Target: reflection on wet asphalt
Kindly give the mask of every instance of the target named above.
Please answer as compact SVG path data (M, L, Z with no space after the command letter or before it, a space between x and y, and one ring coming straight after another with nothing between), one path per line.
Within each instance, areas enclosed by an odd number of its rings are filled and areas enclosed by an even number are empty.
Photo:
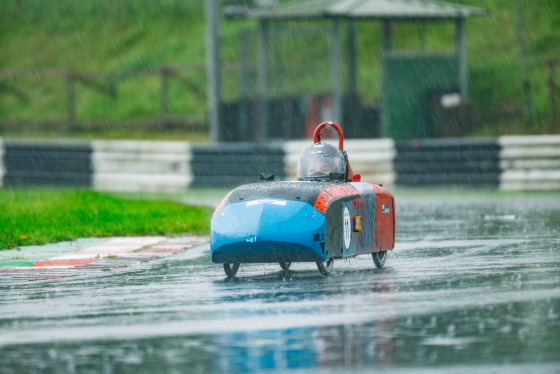
M546 197L518 198L471 197L464 199L397 199L397 245L384 270L376 270L369 255L335 262L334 275L323 278L313 264L293 264L291 272L281 272L278 264L242 264L236 279L227 281L220 265L211 264L208 244L148 263L141 263L114 272L74 278L7 284L0 286L0 372L224 372L287 371L370 372L372 368L398 372L560 372L560 201Z

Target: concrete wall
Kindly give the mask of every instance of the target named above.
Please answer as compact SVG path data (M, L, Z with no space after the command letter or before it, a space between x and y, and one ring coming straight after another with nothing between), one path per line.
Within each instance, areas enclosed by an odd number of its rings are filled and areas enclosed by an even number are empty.
M279 144L262 145L245 143L212 145L190 144L186 142L134 141L46 142L8 141L0 139L0 186L8 187L29 186L77 186L112 191L180 191L190 187L234 187L241 184L259 181L259 172L275 173L277 180L295 180L297 159L311 141L292 141ZM395 142L389 139L346 140L345 147L354 172L362 175L362 181L377 183L389 186L421 187L426 186L451 186L497 188L505 190L560 190L560 135L550 136L507 136L489 139L429 139Z

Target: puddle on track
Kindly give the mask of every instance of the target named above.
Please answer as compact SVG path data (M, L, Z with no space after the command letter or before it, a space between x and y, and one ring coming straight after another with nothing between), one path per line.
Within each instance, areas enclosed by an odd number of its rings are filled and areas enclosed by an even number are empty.
M397 200L397 244L384 270L376 270L369 255L336 262L333 276L321 277L314 264L293 264L291 271L281 272L278 264L242 264L236 279L226 280L222 267L210 263L208 244L108 274L0 285L0 372L62 371L67 372L215 372L300 371L365 372L378 367L390 372L560 372L560 202L544 198L489 199L471 198L459 200L443 199L436 202L409 198Z

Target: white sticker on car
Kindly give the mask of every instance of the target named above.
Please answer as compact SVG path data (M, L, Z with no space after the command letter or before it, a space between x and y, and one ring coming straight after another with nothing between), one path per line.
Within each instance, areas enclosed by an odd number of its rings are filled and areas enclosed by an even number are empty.
M286 205L286 201L278 200L260 199L262 200L253 200L246 203L246 206L249 206L261 204L267 204L280 205L284 206Z
M344 206L343 213L343 229L344 243L345 249L350 249L352 228L350 214L348 208L349 207Z

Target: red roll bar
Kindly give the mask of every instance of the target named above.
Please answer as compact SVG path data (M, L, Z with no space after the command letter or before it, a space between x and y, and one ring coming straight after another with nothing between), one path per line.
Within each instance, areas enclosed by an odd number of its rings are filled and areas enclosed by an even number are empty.
M339 149L343 151L343 142L344 138L342 130L339 125L331 121L326 121L318 125L314 132L313 139L314 143L317 143L321 141L322 134L320 130L327 126L333 127L337 132L338 133L339 141Z
M320 130L327 126L333 127L337 131L339 139L339 145L338 147L340 150L344 150L343 146L343 142L344 138L342 130L339 125L331 121L326 121L318 125L314 132L313 139L314 143L319 143L321 140L322 134ZM348 162L348 177L350 181L355 182L360 182L361 178L360 174L354 174L351 167Z

